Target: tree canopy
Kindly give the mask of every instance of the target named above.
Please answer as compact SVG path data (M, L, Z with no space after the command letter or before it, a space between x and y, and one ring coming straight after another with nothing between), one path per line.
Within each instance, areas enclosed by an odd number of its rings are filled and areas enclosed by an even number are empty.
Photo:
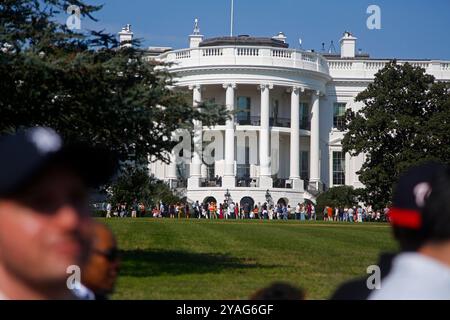
M109 201L115 205L125 203L131 204L135 201L138 203L143 203L146 207L157 206L161 200L164 204L172 204L181 202L182 199L173 194L168 185L161 182L148 175L148 171L144 168L133 166L124 166L120 175L114 183L110 187L107 192L111 195Z
M213 125L227 118L226 107L203 103L197 108L192 107L192 96L173 89L173 80L164 65L148 59L145 50L139 49L139 41L134 41L132 48L121 47L114 36L98 31L69 30L63 21L59 21L69 5L78 5L83 18L95 20L94 15L102 6L94 6L78 0L3 0L0 4L0 128L0 134L31 126L47 126L55 129L62 134L66 141L87 142L93 145L100 145L117 152L123 160L147 161L149 154L158 160L169 161L168 152L178 143L171 141L172 132L181 128L192 130L194 120L200 120L205 125Z
M357 206L361 189L355 189L350 186L340 186L338 187L330 188L325 192L319 195L317 198L316 212L320 215L322 214L325 207L340 208Z
M365 161L359 173L361 182L365 185L364 199L367 203L381 208L391 201L393 188L401 173L415 165L432 160L446 163L450 163L450 129L449 125L450 117L450 94L448 84L437 81L422 68L414 67L408 63L401 65L393 60L383 69L377 73L374 82L368 85L367 89L362 92L357 96L356 101L365 103L360 111L348 110L346 116L346 133L342 143L345 152L349 152L355 156L361 154L365 155Z

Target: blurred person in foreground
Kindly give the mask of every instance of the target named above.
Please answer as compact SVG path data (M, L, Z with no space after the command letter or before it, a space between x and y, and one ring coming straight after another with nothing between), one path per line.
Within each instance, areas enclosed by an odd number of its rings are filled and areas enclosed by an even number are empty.
M397 186L392 209L389 214L395 237L401 247L401 253L393 259L390 273L381 283L381 289L375 291L369 296L369 300L450 300L450 167L442 164L430 163L412 169L402 176Z
M305 300L305 295L304 291L287 283L281 282L276 282L265 288L263 288L254 293L250 298L250 300L260 301L275 300Z
M93 222L92 233L92 248L86 264L82 267L81 274L81 281L82 285L80 289L73 292L81 299L88 300L107 300L109 295L113 293L119 270L120 261L116 238L112 232L105 224L98 222Z
M89 253L92 223L88 206L88 188L98 186L106 182L116 170L117 161L109 152L80 145L64 146L61 138L56 132L48 128L37 127L0 138L0 299L36 300L41 299L72 299L76 298L68 287L68 266L83 266Z
M367 279L354 280L346 283L339 288L331 298L335 300L362 300L369 299L392 300L439 299L450 299L450 190L450 171L448 166L436 163L428 163L411 169L401 176L395 190L393 206L390 212L394 236L400 246L400 254L383 254L378 264L381 272L381 290L372 290L368 288Z

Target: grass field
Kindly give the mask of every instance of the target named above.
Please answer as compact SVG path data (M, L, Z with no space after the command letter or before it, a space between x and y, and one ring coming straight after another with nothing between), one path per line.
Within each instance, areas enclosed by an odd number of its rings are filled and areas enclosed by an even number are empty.
M216 300L229 299L246 299L256 290L278 280L286 281L306 290L308 299L326 299L340 283L351 278L364 275L367 267L376 263L379 252L396 250L396 246L388 225L378 224L348 225L350 224L268 221L220 221L133 219L111 219L107 222L116 234L123 254L122 268L114 299L212 299Z

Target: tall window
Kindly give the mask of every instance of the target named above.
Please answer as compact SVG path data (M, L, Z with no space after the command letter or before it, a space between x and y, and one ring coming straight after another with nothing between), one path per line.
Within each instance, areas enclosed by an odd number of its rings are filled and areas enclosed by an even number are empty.
M310 130L310 124L309 105L306 103L300 103L300 129L306 130Z
M237 121L240 125L250 125L251 123L250 113L251 103L251 98L249 97L238 97L237 106L237 113L236 117Z
M270 120L270 126L278 126L279 110L279 101L275 99L273 100L272 101L271 113Z
M214 180L215 176L215 165L214 163L212 164L208 164L207 167L207 177L210 181ZM213 149L211 153L212 160L213 159L215 159L215 149Z
M300 173L301 179L305 181L309 181L309 152L307 151L301 151L300 154Z
M183 162L176 165L177 171L177 177L183 179L187 179L188 177L187 169L187 165Z
M333 152L333 185L345 185L345 154L342 152L335 152L337 151Z
M207 177L209 181L213 181L215 178L215 164L209 164L211 165L207 165Z
M237 167L237 175L238 179L243 179L250 178L250 155L249 138L245 138L245 149L244 154L245 152L245 157L244 164L238 164Z
M344 103L335 103L334 106L334 110L333 127L338 130L343 131L344 129L345 124L345 120L346 104Z

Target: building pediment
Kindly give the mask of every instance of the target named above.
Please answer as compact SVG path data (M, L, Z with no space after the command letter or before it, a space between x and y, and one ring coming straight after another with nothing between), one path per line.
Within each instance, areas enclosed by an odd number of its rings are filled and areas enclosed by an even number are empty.
M339 138L335 138L329 141L328 145L331 146L341 146L342 144L342 139L340 136Z

